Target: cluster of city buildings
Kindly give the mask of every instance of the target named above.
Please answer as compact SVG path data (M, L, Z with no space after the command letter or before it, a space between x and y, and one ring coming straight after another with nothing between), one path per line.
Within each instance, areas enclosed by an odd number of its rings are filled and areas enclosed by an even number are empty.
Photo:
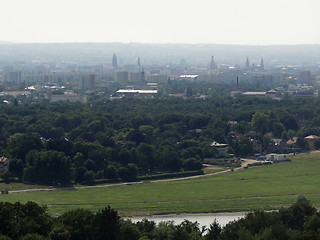
M308 96L317 96L317 91L320 86L320 73L319 68L312 66L308 68L301 66L282 66L271 68L266 68L264 58L260 59L258 64L251 64L248 56L243 66L237 65L217 64L213 56L209 60L207 65L188 66L185 60L179 64L157 65L146 65L142 66L141 59L138 57L135 64L125 64L119 65L116 54L114 54L111 59L111 63L97 65L78 65L66 62L54 63L33 63L19 62L12 64L2 66L2 72L0 68L0 81L5 89L1 94L18 95L20 90L22 95L28 95L30 91L37 91L38 89L30 89L30 86L38 85L43 86L66 86L67 91L60 95L56 93L51 93L54 89L47 89L46 98L50 101L58 101L62 100L87 102L87 98L85 95L95 94L117 87L115 91L110 93L112 99L126 97L154 97L159 95L158 85L170 83L177 81L193 82L194 83L202 81L221 83L234 85L234 90L230 94L233 96L241 95L246 96L259 96L270 97L276 99L281 98L284 93L292 94L297 97ZM187 96L182 92L173 92L165 94L175 96ZM247 91L247 85L259 91ZM24 89L29 88L27 93Z

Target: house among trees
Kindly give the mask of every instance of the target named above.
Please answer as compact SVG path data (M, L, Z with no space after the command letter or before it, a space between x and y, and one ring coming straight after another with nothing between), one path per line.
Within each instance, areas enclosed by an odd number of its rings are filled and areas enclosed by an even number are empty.
M282 93L280 93L274 90L270 90L266 92L265 96L268 97L272 98L273 99L280 99L282 97Z
M244 135L236 131L231 131L227 134L227 138L229 141L240 140L243 136Z
M287 142L287 145L292 145L296 143L298 138L299 137L294 137L290 138Z
M304 138L307 143L310 150L317 149L320 145L320 137L315 135L310 135Z
M260 141L261 140L255 139L251 139L253 152L254 152L262 154L263 150L263 147Z
M284 139L272 138L273 145L272 147L272 151L277 152L283 152L283 151L287 146L287 141L283 140Z
M7 157L2 156L1 158L0 156L0 173L2 173L8 170L10 161Z
M213 141L210 146L215 147L217 149L218 153L218 157L229 157L229 154L227 153L227 149L229 145L228 144L220 143L219 143L215 141Z
M228 125L233 126L233 125L237 125L239 123L236 121L228 121Z
M285 154L277 154L271 153L273 154L268 154L266 155L266 159L267 161L271 161L276 162L288 160L287 159Z

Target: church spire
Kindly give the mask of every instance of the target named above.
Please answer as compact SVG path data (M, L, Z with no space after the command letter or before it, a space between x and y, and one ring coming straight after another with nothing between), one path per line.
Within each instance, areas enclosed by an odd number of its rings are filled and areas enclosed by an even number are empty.
M246 68L250 68L249 58L247 56L246 64Z
M215 57L211 56L210 67L210 69L215 69L216 67L216 62L215 64L214 58Z
M260 69L260 71L264 71L264 62L263 58L261 58Z
M140 58L138 56L137 63L137 67L139 67L140 69L141 65Z
M117 58L115 54L113 54L112 63L113 68L116 69L118 66L117 62Z

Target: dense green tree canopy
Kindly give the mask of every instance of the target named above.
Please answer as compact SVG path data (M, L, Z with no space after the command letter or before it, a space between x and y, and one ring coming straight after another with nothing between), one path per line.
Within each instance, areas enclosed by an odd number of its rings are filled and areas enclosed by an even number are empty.
M84 181L84 174L90 171L86 176L94 175L92 179L99 180L104 179L115 181L119 174L128 170L128 164L133 164L138 168L137 176L162 172L171 172L194 168L187 164L191 158L201 163L207 158L218 157L219 153L215 148L210 146L211 142L225 143L229 145L228 152L238 156L249 156L256 152L253 148L254 144L262 144L262 151L266 153L274 151L272 138L281 138L287 140L297 136L299 141L293 146L302 149L308 149L308 145L303 138L309 134L320 135L319 113L320 109L320 98L308 99L307 104L305 98L284 98L280 100L274 100L266 98L242 97L232 98L218 94L218 89L214 98L204 99L189 98L125 99L111 101L102 96L93 98L88 104L61 102L56 103L40 102L26 102L17 106L11 105L1 105L0 112L0 151L3 156L9 157L12 161L12 165L9 169L11 176L30 181L39 181L38 177L33 177L34 173L40 169L57 172L57 168L62 169L62 165L69 169L62 174L45 174L43 183L58 185Z

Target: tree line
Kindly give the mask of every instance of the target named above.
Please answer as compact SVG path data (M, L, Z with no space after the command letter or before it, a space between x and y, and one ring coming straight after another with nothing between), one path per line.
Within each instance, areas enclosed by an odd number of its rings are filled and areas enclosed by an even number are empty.
M70 210L57 217L53 217L48 214L47 209L33 202L28 202L24 204L18 202L14 203L0 202L0 240L72 240L183 240L244 240L267 239L292 240L319 239L320 235L320 214L310 203L306 198L300 197L296 203L287 208L282 208L278 211L270 212L259 210L248 213L242 218L231 222L223 227L214 219L208 227L200 226L198 222L193 222L185 220L181 223L176 225L173 221L161 222L157 224L153 221L145 219L134 223L130 220L123 219L118 215L117 211L109 207L109 206L97 212L93 212L83 209L78 209Z
M2 178L7 181L16 178L22 181L53 185L66 185L72 183L92 183L96 180L105 179L112 181L134 181L138 176L185 171L200 170L205 159L218 157L217 149L209 145L214 141L229 144L228 152L236 156L249 156L254 153L252 139L260 140L265 152L269 151L271 137L287 140L295 136L299 138L295 146L307 150L303 137L311 134L320 135L319 98L297 99L285 98L279 101L266 98L245 98L217 97L209 99L188 99L170 98L148 99L124 99L111 101L104 97L95 97L87 104L61 102L55 103L43 102L34 102L29 99L22 99L23 104L1 104L0 113L0 153L11 160L8 172L2 173Z

